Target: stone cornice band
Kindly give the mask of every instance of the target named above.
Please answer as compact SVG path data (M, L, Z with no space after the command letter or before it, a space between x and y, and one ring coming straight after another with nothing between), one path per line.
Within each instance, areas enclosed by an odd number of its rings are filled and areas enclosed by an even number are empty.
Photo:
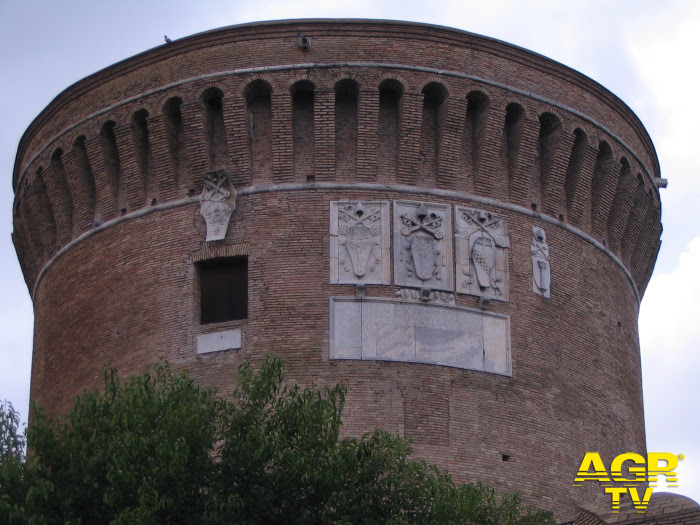
M630 285L638 305L641 299L640 295L631 273L613 252L590 235L566 223L524 207L485 197L476 196L463 192L422 187L388 184L317 182L313 183L285 183L262 186L252 185L236 189L239 196L281 192L325 190L389 192L413 195L417 194L456 199L510 211L535 218L552 225L559 227L593 245L604 253L621 269ZM58 259L76 245L113 226L154 213L193 204L199 204L200 200L197 196L172 201L147 207L107 221L75 238L54 254L40 270L32 291L33 298L44 275Z

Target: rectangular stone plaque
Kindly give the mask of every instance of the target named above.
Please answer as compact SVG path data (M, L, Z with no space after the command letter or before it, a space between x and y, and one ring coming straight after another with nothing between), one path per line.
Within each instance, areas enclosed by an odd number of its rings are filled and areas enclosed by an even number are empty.
M451 208L447 205L409 201L394 201L394 283L398 286L450 291L454 290L453 277Z
M509 317L502 315L459 307L430 304L412 304L389 299L375 298L358 299L346 297L332 297L330 301L330 359L355 359L378 360L424 363L476 370L511 376L510 339Z
M241 329L234 329L207 334L197 335L197 354L203 354L227 350L236 350L241 348Z
M331 338L334 338L335 344L332 344L334 351L333 358L338 359L362 359L362 336L361 313L361 306L359 302L349 302L331 303Z
M485 210L455 206L455 248L456 270L456 292L463 293L508 302L509 287L508 266L508 256L509 240L505 221L502 217Z
M336 284L390 284L390 246L389 201L335 201L330 203L330 282Z

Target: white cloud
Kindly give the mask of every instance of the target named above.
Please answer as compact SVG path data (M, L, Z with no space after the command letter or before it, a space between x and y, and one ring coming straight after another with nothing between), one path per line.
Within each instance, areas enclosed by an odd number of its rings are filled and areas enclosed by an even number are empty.
M689 347L700 344L700 333L698 333L698 323L700 319L700 280L697 275L700 270L700 237L695 237L688 246L687 251L681 254L678 267L672 273L661 273L654 276L647 289L640 313L640 338L644 347L649 349L649 357L662 356L667 357L671 354L681 354Z
M672 272L656 274L650 283L641 307L639 323L644 383L645 414L647 422L647 444L648 451L682 453L687 457L678 467L680 487L676 491L682 494L700 494L700 442L697 438L700 433L700 419L697 404L700 399L700 384L697 380L697 373L700 368L700 333L697 326L700 321L700 281L697 274L700 269L700 237L695 237L681 256L678 265Z
M700 105L694 102L697 97L698 85L700 81L700 69L694 61L689 63L688 59L691 55L687 51L700 49L700 4L696 2L682 4L672 11L646 18L634 31L643 32L645 38L639 38L639 34L628 34L628 49L645 85L649 88L654 98L654 102L661 114L660 130L664 133L655 141L661 155L680 156L692 161L697 143L697 135L693 132L695 123L700 115ZM679 104L679 99L685 102Z

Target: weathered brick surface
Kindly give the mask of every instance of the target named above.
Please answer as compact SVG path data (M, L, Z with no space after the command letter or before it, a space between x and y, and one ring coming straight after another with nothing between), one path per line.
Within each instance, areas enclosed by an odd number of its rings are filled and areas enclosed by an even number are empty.
M378 426L413 438L417 455L448 469L460 480L479 480L524 493L527 501L554 510L559 517L572 519L577 505L604 503L600 487L570 487L585 451L599 451L606 462L623 451L645 452L635 287L616 260L600 248L609 242L642 291L650 277L661 235L656 156L646 132L628 107L599 85L560 64L510 45L454 30L402 23L294 21L233 27L200 34L154 49L92 75L65 91L34 121L21 141L13 180L16 195L15 244L36 310L31 397L51 411L65 413L77 393L100 384L102 364L116 365L122 374L135 373L162 357L225 394L233 388L242 358L258 364L269 351L285 358L290 381L323 387L340 382L348 386L344 433L358 436ZM485 208L506 218L509 234L510 301L492 303L490 310L511 316L512 378L426 364L328 360L329 296L354 294L353 286L329 284L329 202L340 199L419 200ZM219 254L249 255L249 319L213 325L199 325L196 261ZM225 240L204 246L205 228L197 202L185 200L200 193L204 171L226 167L240 196ZM547 300L533 293L530 242L533 225L546 229L552 260L552 296ZM197 356L196 335L228 328L242 329L243 350ZM369 285L368 296L395 297L396 286ZM303 52L297 45L297 28L312 38L312 49ZM644 210L628 211L640 180ZM457 294L457 305L478 308L477 297ZM518 104L521 121L506 123L508 105ZM293 98L293 85L303 80L304 94ZM93 227L121 216L122 220L95 231ZM627 208L609 212L614 197ZM336 86L357 86L336 96ZM595 165L602 149L607 165ZM630 174L619 179L623 166L630 166ZM72 234L73 244L57 254ZM604 183L593 184L597 169ZM380 84L392 90L380 96Z

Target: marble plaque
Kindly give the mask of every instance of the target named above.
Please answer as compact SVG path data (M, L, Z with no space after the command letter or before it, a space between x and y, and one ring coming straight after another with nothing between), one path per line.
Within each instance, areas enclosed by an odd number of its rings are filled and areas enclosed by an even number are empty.
M454 289L453 279L451 209L446 205L409 201L394 201L394 283L398 286L450 291Z
M456 269L456 292L463 293L508 302L509 283L508 274L508 259L507 252L509 244L505 221L499 216L488 211L455 206L455 247Z
M459 307L430 304L415 304L380 298L364 299L360 300L348 297L333 297L330 301L330 359L345 359L382 360L433 364L482 371L511 376L509 317L502 315Z
M197 354L204 354L228 350L236 350L241 349L241 329L234 329L207 334L197 335Z
M335 201L330 203L330 282L336 284L340 283L361 284L390 284L390 250L389 201Z

